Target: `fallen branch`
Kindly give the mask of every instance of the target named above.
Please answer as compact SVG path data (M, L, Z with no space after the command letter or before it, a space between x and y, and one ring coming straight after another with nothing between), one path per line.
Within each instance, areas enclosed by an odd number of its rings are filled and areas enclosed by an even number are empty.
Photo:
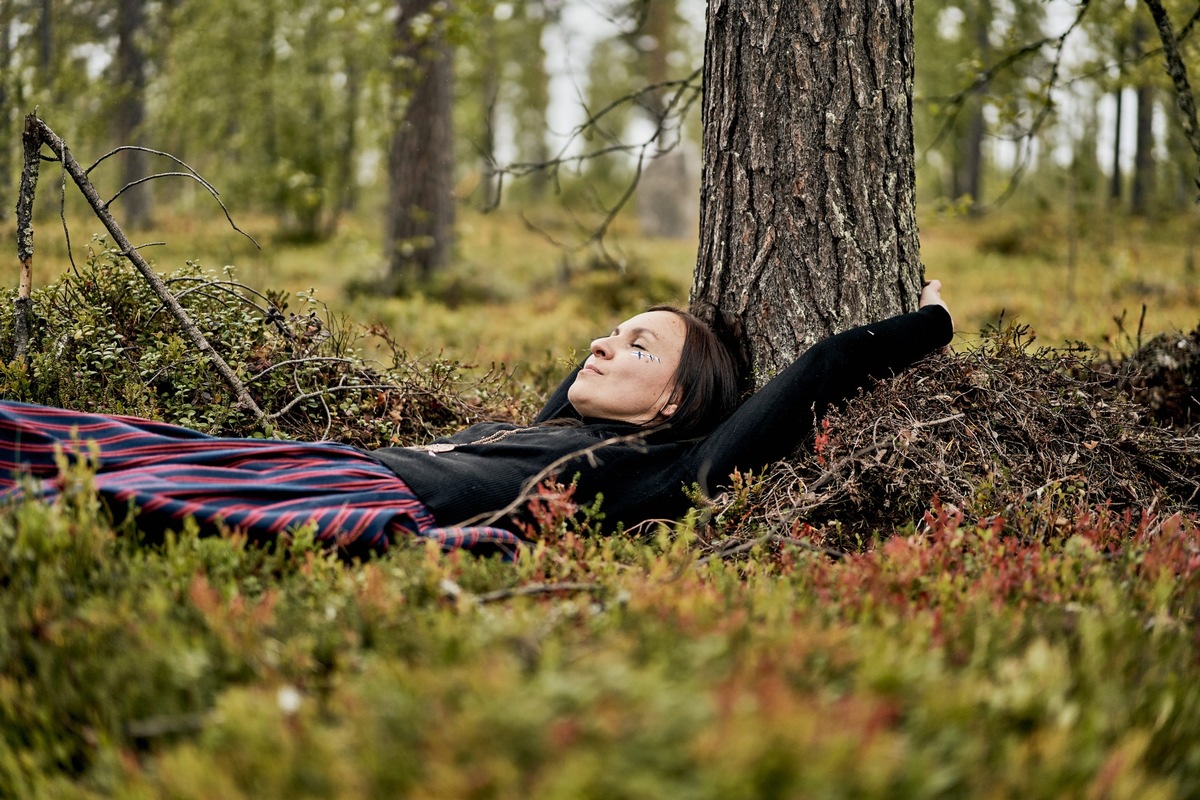
M257 404L246 387L222 357L213 347L160 277L130 242L89 179L61 138L33 113L26 118L25 138L26 156L26 173L31 173L28 195L31 208L37 170L29 167L31 159L36 164L40 148L44 144L52 150L65 171L73 180L124 255L139 271L155 293L176 319L197 350L206 357L236 395L240 406L252 412L266 431L272 428L270 420ZM28 234L28 247L23 249L19 235L18 255L27 255L32 262L32 224L31 217L26 221L18 220L19 230L26 229ZM26 175L22 176L22 200L25 196ZM23 265L22 282L24 286L26 276Z
M31 327L32 308L30 299L32 282L33 242L32 212L40 164L40 141L36 135L36 130L31 121L36 118L32 114L26 121L23 136L24 163L20 181L16 211L17 233L17 253L20 266L20 274L15 317L15 354L17 359L24 359L27 353Z

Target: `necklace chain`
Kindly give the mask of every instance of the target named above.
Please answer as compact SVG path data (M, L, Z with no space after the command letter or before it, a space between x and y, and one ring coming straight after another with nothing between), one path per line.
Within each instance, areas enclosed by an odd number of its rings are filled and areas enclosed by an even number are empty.
M491 444L496 443L513 434L532 429L528 427L520 427L509 429L505 429L468 442L456 443L445 442L411 446L410 449L421 450L433 455L454 450L460 446Z

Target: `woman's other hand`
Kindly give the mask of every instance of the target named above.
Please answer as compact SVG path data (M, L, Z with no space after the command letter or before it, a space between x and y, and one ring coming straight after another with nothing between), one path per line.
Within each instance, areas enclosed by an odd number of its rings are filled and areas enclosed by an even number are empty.
M941 282L935 279L925 282L920 296L919 305L922 308L929 305L939 305L945 309L949 315L949 308L941 296ZM951 314L952 330L953 328L953 318Z

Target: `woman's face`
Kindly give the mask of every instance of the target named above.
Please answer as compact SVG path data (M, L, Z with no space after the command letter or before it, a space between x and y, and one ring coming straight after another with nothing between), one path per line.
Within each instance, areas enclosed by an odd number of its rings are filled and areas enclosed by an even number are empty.
M582 416L644 424L673 414L677 407L674 397L674 376L679 365L686 334L686 325L678 315L669 311L660 310L641 313L622 323L607 336L594 340L591 345L591 353L569 389L567 398Z

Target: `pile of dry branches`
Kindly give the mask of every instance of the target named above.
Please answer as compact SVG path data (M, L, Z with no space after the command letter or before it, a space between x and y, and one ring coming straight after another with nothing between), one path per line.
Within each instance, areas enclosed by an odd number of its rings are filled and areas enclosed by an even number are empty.
M1146 409L1121 391L1133 385L1133 367L1120 379L1096 366L1089 355L1077 350L1032 350L1022 328L1009 327L965 352L935 355L899 377L881 383L828 416L815 440L791 460L776 466L759 483L743 485L721 498L716 519L724 547L733 538L790 537L810 525L827 546L840 550L861 545L872 536L921 519L935 497L962 510L968 519L1031 517L1051 523L1076 510L1107 504L1120 508L1200 511L1200 431L1175 429L1154 422Z
M1103 367L1114 376L1117 390L1146 408L1153 418L1162 424L1184 430L1200 426L1200 324L1190 333L1163 334L1155 337L1124 359L1107 361Z

